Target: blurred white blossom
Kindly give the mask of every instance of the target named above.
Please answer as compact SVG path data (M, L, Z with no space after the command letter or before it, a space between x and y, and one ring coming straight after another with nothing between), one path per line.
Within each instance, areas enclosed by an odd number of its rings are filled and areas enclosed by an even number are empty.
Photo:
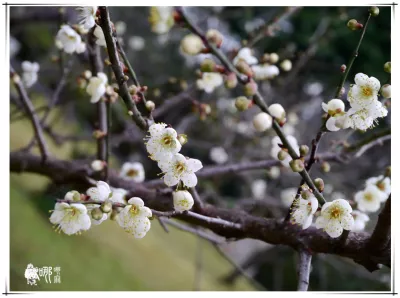
M228 160L228 155L224 148L222 147L214 147L210 149L209 155L211 160L218 164L223 164L227 162Z
M22 81L24 85L26 88L30 88L32 86L37 82L38 78L38 72L40 68L39 64L36 62L23 61L21 66L23 71L22 76Z

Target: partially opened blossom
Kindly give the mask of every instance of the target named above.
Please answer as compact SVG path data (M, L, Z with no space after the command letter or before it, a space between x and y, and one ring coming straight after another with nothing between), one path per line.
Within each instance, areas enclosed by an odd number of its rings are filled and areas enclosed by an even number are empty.
M202 74L202 78L196 81L196 85L199 90L203 90L207 93L212 93L215 89L223 84L223 78L221 74L219 73L207 72L209 73L204 73Z
M380 89L381 84L380 84L379 80L373 77L369 77L362 73L358 73L355 77L355 84L350 88L347 99L350 103L351 107L357 110L366 108L375 101L377 100L377 96Z
M28 88L35 84L38 79L38 72L40 68L39 64L36 62L23 61L21 65L23 70L22 77L22 81L25 87Z
M367 185L365 189L356 193L354 198L357 203L357 206L360 211L367 212L375 212L379 210L381 202L382 202L388 197L383 193L382 193L376 185L370 184L368 185Z
M71 54L77 51L82 51L82 41L80 35L73 29L68 25L62 25L56 36L56 45L59 49L63 49L65 53Z
M330 237L335 238L339 237L343 232L343 230L352 230L354 223L354 219L352 215L352 209L350 205L346 200L342 199L337 199L333 201L325 203L322 207L321 211L321 215L317 218L316 223L316 228L322 228Z
M79 12L80 25L81 23L85 29L91 29L95 24L95 19L97 10L97 6L89 6L87 7L78 7L77 9Z
M181 154L177 153L168 161L159 161L158 165L164 174L164 181L167 186L173 186L177 184L181 181L188 187L193 187L197 185L197 178L195 173L203 167L201 161L196 159L187 158Z
M385 177L382 175L381 175L377 177L372 177L366 180L366 186L370 185L374 185L387 197L383 196L384 201L390 195L391 191L391 180L389 177Z
M341 129L346 129L352 126L352 122L350 118L348 113L340 113L332 116L326 121L326 128L330 131L337 131Z
M129 162L125 162L122 167L119 176L126 180L130 180L134 182L139 183L143 182L145 178L145 173L143 165L139 162L132 162L134 163Z
M94 201L103 202L107 199L110 198L111 192L111 190L109 186L106 182L102 181L99 181L96 183L96 187L92 187L88 189L86 193L90 198L90 199Z
M312 223L313 216L316 211L317 211L318 205L318 200L314 197L316 196L311 195L307 200L300 197L296 199L294 206L294 210L292 211L291 218L292 223L294 223L300 225L303 229L307 229Z
M364 230L367 223L370 219L368 215L357 210L352 211L352 215L354 219L354 224L352 230L353 231L360 231Z
M150 134L147 138L146 148L152 159L157 161L162 160L168 160L172 158L172 156L180 151L182 146L177 137L178 137L177 132L173 128L167 127L167 125L163 123L155 123L150 126L149 130Z
M86 91L91 97L91 103L97 103L105 93L106 91L106 85L108 80L107 75L101 72L98 72L97 75L90 78L88 86L86 87Z
M190 35L187 35L181 40L180 47L183 52L184 53L190 55L195 55L199 54L204 47L203 42L197 35L193 34L188 34Z
M188 191L184 190L179 190L181 191L177 191L173 192L173 199L174 209L177 211L187 211L191 209L194 203L194 200L192 196Z
M235 65L241 60L245 61L248 65L256 64L258 63L258 59L257 58L253 56L252 51L250 48L245 47L240 50L236 56L233 61L234 66Z
M138 197L134 197L128 200L128 204L124 208L118 215L116 220L119 225L128 233L132 234L136 238L143 238L150 229L151 227L151 223L149 219L152 215L151 210L147 207L145 207L142 199Z
M50 217L50 222L56 226L56 231L60 230L69 235L75 234L85 230L89 229L91 225L91 221L89 216L87 213L87 209L84 204L76 203L70 204L63 202L61 203L56 203L55 208L52 213Z
M327 103L322 103L322 107L324 111L328 113L330 116L334 116L334 115L343 113L345 110L345 105L343 101L339 99L332 99Z

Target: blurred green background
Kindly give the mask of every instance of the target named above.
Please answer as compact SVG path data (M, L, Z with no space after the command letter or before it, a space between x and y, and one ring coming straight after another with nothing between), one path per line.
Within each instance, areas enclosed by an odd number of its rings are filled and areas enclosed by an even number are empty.
M194 236L171 227L166 234L157 221L152 221L152 228L145 238L138 240L128 236L114 222L108 221L79 236L68 236L54 232L48 218L55 199L63 197L69 186L51 186L50 180L34 175L12 173L10 181L11 235L10 283L12 291L57 290L251 290L260 289L258 282L267 290L295 290L297 281L296 272L296 253L289 248L268 246L252 241L246 241L224 247L239 264L245 265L247 259L256 256L256 260L247 270L257 282L252 282L242 276L235 278L234 267L218 253L212 245ZM358 40L345 25L351 17L364 23L367 7L308 7L302 9L291 18L280 23L282 31L274 37L264 39L255 47L258 58L265 52L277 52L283 58L292 59L295 68L313 44L317 44L315 52L295 74L287 73L271 83L273 93L265 93L270 104L272 95L284 102L285 109L297 111L302 122L296 128L300 142L311 142L310 128L319 127L320 119L314 115L320 114L320 99L312 98L303 91L305 85L316 80L323 84L324 90L320 96L325 99L330 98L339 79L338 66L347 62ZM127 53L141 82L152 90L161 89L161 97L149 92L148 97L159 105L166 98L182 91L182 80L190 84L197 78L194 69L195 61L179 54L179 42L185 34L185 30L174 28L165 36L158 36L151 32L147 19L148 7L135 8L111 7L112 21L123 21L127 27L123 35ZM10 7L11 34L17 43L18 50L11 58L11 62L18 71L23 60L38 61L41 66L39 82L30 90L30 96L36 108L44 105L59 81L59 70L51 58L58 53L54 45L59 19L58 8L22 7ZM390 270L386 268L372 274L350 260L328 255L313 257L310 290L377 291L390 290ZM227 50L240 46L240 40L247 39L249 30L271 20L283 8L275 7L194 7L189 9L190 14L202 28L217 28L227 37L224 43ZM62 94L59 107L52 112L50 123L64 135L90 136L95 112L89 103L85 92L76 87L76 78L88 65L86 55L74 59L73 71ZM390 7L381 7L380 15L372 20L348 81L352 82L353 75L361 71L374 76L384 82L388 78L381 68L390 58ZM347 195L352 195L366 178L379 174L390 161L390 143L378 149L380 153L368 153L354 166L344 170L332 164L331 183ZM225 178L199 182L202 189L216 189L226 200L223 206L233 206L238 199L249 195L249 187L244 184L249 177L229 176ZM141 161L145 166L148 179L157 178L158 169L143 153L143 144L139 146L126 141L113 145L112 167L116 168L126 159ZM92 161L96 151L94 141L90 138L77 144L65 143L61 147L48 138L52 154L61 159L85 157ZM41 281L37 287L28 286L23 274L29 262L38 267L46 266L61 267L61 284L47 284ZM209 130L210 125L220 125L211 117L187 128L188 135L199 138L191 143L200 145L203 140L223 143L225 136L223 130ZM32 135L31 124L25 119L10 122L10 151L22 148L30 142ZM297 186L298 177L283 173L287 179L269 184L268 194L278 198L281 188ZM124 108L116 105L113 114L113 133L117 134L126 128L127 117L120 117ZM187 149L206 164L211 163L208 157L209 148L198 145ZM214 108L216 97L228 97L222 90L211 95L193 94L200 102L210 102ZM187 106L173 112L162 120L174 124L180 114L191 112ZM142 50L132 47L130 41L133 36L142 38L146 45ZM231 147L260 145L255 141L238 137L238 141ZM66 11L65 19L71 24L76 23L76 13L70 6ZM390 126L390 117L386 117L377 129ZM325 150L333 139L328 138L320 147ZM200 252L202 263L200 273L196 265ZM367 231L372 228L377 217L372 216ZM364 135L356 132L352 137L353 142ZM239 154L236 161L247 160L245 154ZM265 149L265 156L260 154L257 158L270 158ZM318 168L314 172L325 178ZM12 103L11 110L18 110Z

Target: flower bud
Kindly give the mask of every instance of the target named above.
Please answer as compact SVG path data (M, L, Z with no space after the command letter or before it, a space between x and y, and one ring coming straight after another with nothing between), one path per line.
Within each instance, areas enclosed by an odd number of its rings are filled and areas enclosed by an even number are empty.
M326 173L330 171L330 167L331 168L329 163L325 161L325 162L322 163L321 166L322 171Z
M323 103L322 102L322 107L326 113L327 112L330 116L333 116L337 114L343 113L345 109L345 105L343 101L339 99L331 99L327 104Z
M200 53L203 48L203 43L201 39L201 38L196 35L192 34L189 34L182 39L181 44L181 49L185 54L192 55L196 55Z
M215 44L218 48L221 46L223 39L223 37L221 33L217 30L213 29L209 29L206 34L206 37L209 42Z
M147 101L145 105L147 110L151 112L152 111L155 109L155 104L154 102L149 100L150 101Z
M391 178L391 166L388 166L385 170L385 176Z
M12 79L15 84L19 84L21 81L21 79L19 75L15 73L12 75Z
M269 178L273 179L277 179L280 175L280 168L276 166L275 166L273 167L272 167L268 170L267 174L269 177Z
M369 8L369 13L370 11L371 16L375 17L379 15L379 8L375 6Z
M314 181L314 183L316 187L319 191L319 192L323 192L324 190L324 181L320 178L316 178Z
M138 87L135 85L130 85L128 89L130 94L133 95L135 95L138 91Z
M280 66L282 70L287 72L291 70L292 68L292 62L290 60L286 59L285 60L281 62Z
M251 68L244 60L241 59L237 62L236 67L239 72L248 76L251 77L253 76L253 72Z
M174 209L177 211L186 211L191 209L194 203L194 200L192 196L189 192L185 190L180 190L182 191L177 191L173 192L173 199Z
M203 60L200 66L200 70L203 72L213 72L215 68L216 64L212 59L208 58L207 58Z
M102 171L104 169L105 165L106 165L104 161L100 160L94 160L91 164L91 168L95 171Z
M244 111L248 109L251 101L249 100L244 96L239 96L235 101L235 107L240 111Z
M211 114L211 112L212 110L210 105L208 104L201 104L200 107L203 112L207 115Z
M232 89L236 87L238 82L236 74L232 72L233 73L229 73L225 78L225 87L229 89Z
M74 190L67 192L64 198L65 200L72 201L80 201L81 199L81 195L78 191Z
M116 221L114 220L116 220L118 215L119 215L119 212L118 211L114 209L115 210L112 210L110 217L109 216L110 220Z
M278 62L279 61L279 57L278 54L274 53L271 53L269 56L269 62L272 64L274 64Z
M106 201L102 203L100 209L101 207L101 209L104 213L108 213L112 211L112 202L110 200L106 200Z
M295 160L291 160L289 163L291 168L293 172L300 172L304 170L304 163L299 159Z
M268 107L268 111L272 117L277 118L275 119L281 120L285 118L286 117L286 113L282 105L278 104L273 104Z
M347 67L345 64L342 64L340 68L340 71L343 73L346 71Z
M357 30L363 27L363 25L359 23L358 22L357 20L353 19L352 19L348 21L347 26L350 30Z
M272 127L272 117L266 113L262 112L253 117L253 125L256 130L260 132L262 132Z
M384 71L388 73L391 73L391 62L389 61L390 62L386 62L384 65Z
M391 86L390 84L386 84L382 86L381 91L381 95L385 98L391 98Z
M339 97L341 97L345 94L346 90L345 87L342 87L339 93Z
M83 72L83 77L86 79L90 79L92 76L92 72L89 70L87 70Z
M277 156L280 161L281 161L285 160L288 156L289 155L287 151L283 150L281 150L279 151Z
M177 138L181 145L183 145L187 143L188 142L188 138L186 134L179 134Z
M306 200L308 200L311 196L312 198L313 194L309 189L304 189L306 190L302 190L301 193L301 197Z
M251 81L247 83L244 87L244 94L249 97L255 95L258 89L258 85L252 80Z
M101 220L103 216L103 213L100 208L94 208L93 210L92 208L91 215L94 220Z
M301 156L305 156L307 155L309 151L309 147L306 145L301 145L299 149L300 153Z

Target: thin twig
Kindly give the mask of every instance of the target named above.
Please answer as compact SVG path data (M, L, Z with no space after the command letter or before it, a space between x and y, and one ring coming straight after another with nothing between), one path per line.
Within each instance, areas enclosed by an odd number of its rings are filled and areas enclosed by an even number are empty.
M299 252L299 261L297 270L298 280L298 285L297 290L300 291L307 291L308 289L311 264L312 255L307 252L308 251L302 250L300 251Z

